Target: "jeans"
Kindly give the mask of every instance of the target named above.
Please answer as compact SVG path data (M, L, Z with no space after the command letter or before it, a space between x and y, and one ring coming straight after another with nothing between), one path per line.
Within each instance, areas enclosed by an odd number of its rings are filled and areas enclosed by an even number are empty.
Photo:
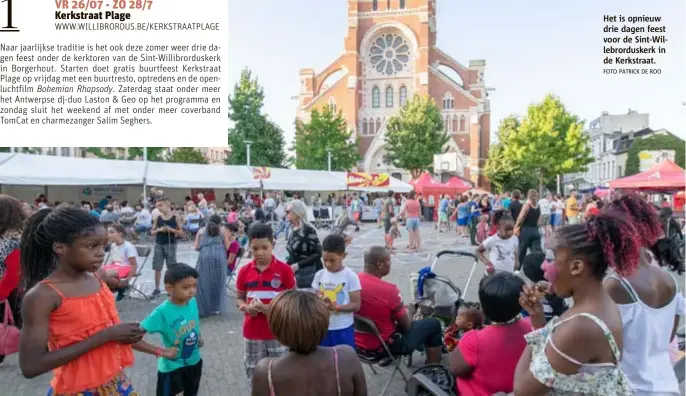
M477 226L479 221L479 217L477 216L471 216L468 222L469 232L471 245L475 246L479 245L478 244L476 240Z

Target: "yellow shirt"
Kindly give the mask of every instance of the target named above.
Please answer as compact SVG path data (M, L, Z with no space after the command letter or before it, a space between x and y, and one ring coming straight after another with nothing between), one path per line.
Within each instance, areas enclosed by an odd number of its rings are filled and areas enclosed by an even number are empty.
M571 217L577 217L579 213L578 204L577 200L575 197L571 197L567 200L565 209L566 211L566 215L568 218Z

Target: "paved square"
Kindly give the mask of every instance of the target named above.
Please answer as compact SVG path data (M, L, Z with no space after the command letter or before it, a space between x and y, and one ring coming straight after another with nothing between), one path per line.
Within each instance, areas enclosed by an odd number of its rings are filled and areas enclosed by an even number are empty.
M243 372L242 314L231 305L229 314L202 320L201 324L206 344L201 351L204 361L201 395L249 395L248 385ZM396 243L398 251L393 257L392 273L386 279L398 284L406 300L411 300L409 274L428 264L436 252L446 249L471 249L464 238L459 238L453 233L438 233L427 223L420 228L423 235L423 252L411 253L402 251L407 242L406 231ZM51 373L29 380L22 377L18 369L17 355L8 356L0 368L0 393L4 396L33 396L44 395L51 377ZM383 245L383 230L368 222L358 233L350 233L355 237L348 249L346 264L357 271L362 269L364 249L376 244ZM156 377L156 359L152 356L136 352L136 364L127 371L141 396L155 395ZM117 303L122 321L140 321L163 300L148 302L138 298ZM453 279L458 286L463 286L472 263L464 259L442 259L437 270ZM376 375L365 367L370 394L378 394L390 375L381 371ZM178 260L194 266L198 255L187 242L179 245ZM150 258L146 265L143 281L148 292L153 289L153 275ZM387 394L392 395L404 394L404 384L398 375ZM283 239L277 243L276 255L282 258L286 256ZM476 289L471 287L468 298L475 298ZM418 368L423 359L419 357L413 360ZM149 336L150 341L159 343L158 336ZM322 239L328 232L324 231L319 234Z
M201 323L205 344L201 352L205 363L200 394L204 396L217 395L248 396L249 392L247 382L243 372L242 314L231 305L230 312L226 315L203 319ZM386 279L398 285L406 301L411 301L410 274L429 264L437 252L444 250L459 250L474 251L465 238L459 238L453 233L437 233L431 224L423 224L421 228L423 250L418 253L403 252L408 236L403 230L403 238L396 241L397 252L393 257L392 271ZM30 380L23 378L18 369L17 355L7 357L0 369L0 395L5 396L44 396L52 373ZM350 233L355 237L348 249L346 264L358 272L363 267L363 252L370 246L378 244L383 245L383 231L372 224L366 224L359 233ZM155 394L156 378L156 364L155 357L136 352L135 365L127 371L141 396L151 396ZM449 278L463 290L472 265L471 259L453 257L441 258L436 267L436 272ZM140 321L156 306L162 301L162 297L156 301L148 302L137 299L127 300L117 303L122 321ZM376 376L365 366L369 395L378 395L390 375L381 371ZM178 260L194 266L197 256L190 243L186 242L179 245ZM476 271L466 295L466 300L476 300L478 282L484 270L483 265L477 264ZM405 394L403 381L398 374L387 395L400 395ZM144 276L147 292L152 290L153 274L148 260ZM285 257L284 243L281 239L277 244L276 255L281 258ZM415 355L414 365L410 371L423 365L423 358ZM159 344L158 336L149 336L149 341ZM324 231L319 235L322 240L328 231Z

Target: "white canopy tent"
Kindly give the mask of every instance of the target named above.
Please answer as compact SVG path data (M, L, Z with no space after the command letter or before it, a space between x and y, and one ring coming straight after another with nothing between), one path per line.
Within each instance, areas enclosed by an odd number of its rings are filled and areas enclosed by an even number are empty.
M8 155L12 157L0 157L0 184L17 185L85 186L94 185L136 185L143 184L145 163L141 161L128 161L35 155L17 153Z
M146 184L152 186L178 188L205 188L228 189L259 189L260 185L259 180L253 179L251 170L246 166L226 166L157 162L148 162L146 177ZM0 174L3 172L0 167Z
M391 190L395 192L405 193L413 190L413 186L391 177L389 187L347 188L345 172L331 172L325 171L270 168L270 176L262 180L255 179L251 168L247 166L232 166L117 160L50 156L15 153L0 153L0 184L11 185L56 186L132 185L144 185L173 188L256 189L298 191L354 191L383 192Z

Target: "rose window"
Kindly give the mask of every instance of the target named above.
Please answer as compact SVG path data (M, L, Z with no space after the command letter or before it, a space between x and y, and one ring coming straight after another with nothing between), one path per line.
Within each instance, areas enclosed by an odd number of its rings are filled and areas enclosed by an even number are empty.
M370 62L377 72L390 76L403 70L407 65L410 59L410 55L409 46L403 38L394 34L387 34L379 37L372 43L370 50Z

